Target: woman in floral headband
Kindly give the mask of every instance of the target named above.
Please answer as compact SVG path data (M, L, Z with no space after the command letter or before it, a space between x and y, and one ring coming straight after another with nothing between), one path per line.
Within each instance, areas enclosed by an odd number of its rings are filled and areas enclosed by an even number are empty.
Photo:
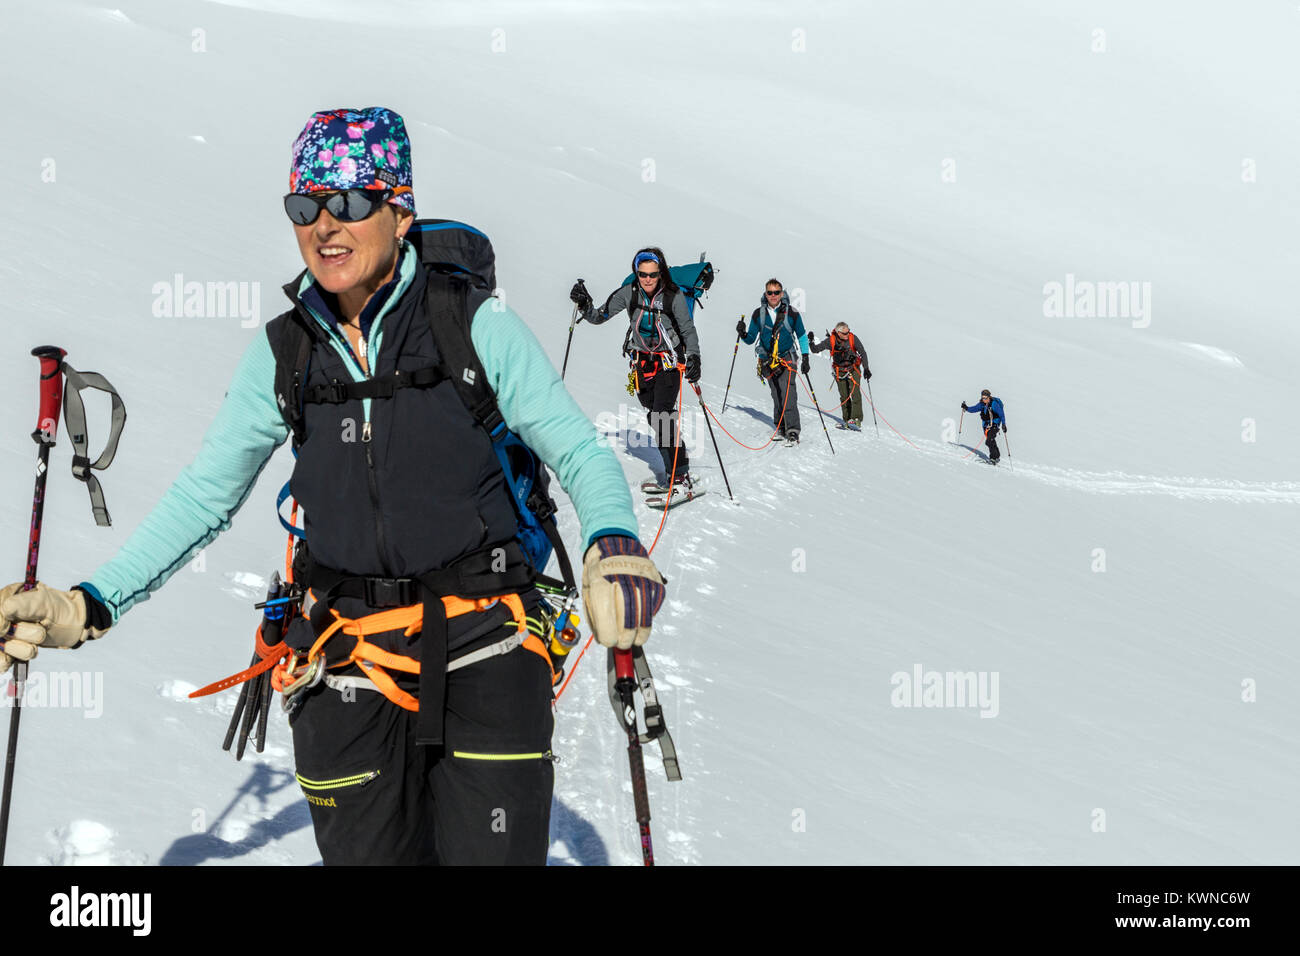
M438 357L424 293L444 280L426 268L405 238L416 213L409 142L402 117L386 108L324 110L312 116L294 144L289 193L284 201L306 269L284 289L292 306L256 334L198 454L114 558L72 591L0 589L0 616L16 628L4 646L0 667L35 655L38 646L77 647L103 634L225 529L290 428L278 400L276 348L292 322L311 333L301 395L317 395L303 404L291 488L305 512L304 580L311 597L285 637L291 647L319 644L337 616L357 620L381 612L422 612L411 625L364 635L375 656L356 657L362 639L337 634L344 658L329 657L328 676L296 697L292 723L298 779L308 803L325 864L545 863L552 790L552 675L548 659L511 640L538 603L532 583L491 602L429 591L431 580L482 580L488 574L514 575L517 563L498 570L497 555L516 555L517 518L491 440L447 379L399 388ZM468 296L472 343L507 425L552 468L573 502L587 543L582 590L591 627L601 644L626 648L644 642L665 595L664 581L642 547L622 467L566 391L536 338L517 315L485 292ZM430 647L438 652L437 666L380 679L372 662L402 655L428 661Z

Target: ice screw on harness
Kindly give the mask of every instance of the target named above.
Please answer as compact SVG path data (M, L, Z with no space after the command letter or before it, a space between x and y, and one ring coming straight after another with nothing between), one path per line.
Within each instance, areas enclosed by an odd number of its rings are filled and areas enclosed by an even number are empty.
M264 751L267 726L273 689L271 667L289 651L281 639L300 598L297 589L282 583L278 571L273 574L266 598L258 607L263 610L263 618L257 634L255 652L249 666L255 668L264 662L268 665L247 681L243 682L238 700L223 742L222 750L229 751L237 733L238 739L235 755L237 761L241 760L251 735L258 754Z
M553 611L544 612L544 622L538 622L536 632L542 641L550 658L553 675L553 684L558 686L563 678L569 654L581 640L580 617L575 608L580 598L580 592L575 588L561 588L551 587L539 582L538 589L548 595L544 600L548 608L558 603L558 608ZM529 627L533 628L533 619L529 618Z

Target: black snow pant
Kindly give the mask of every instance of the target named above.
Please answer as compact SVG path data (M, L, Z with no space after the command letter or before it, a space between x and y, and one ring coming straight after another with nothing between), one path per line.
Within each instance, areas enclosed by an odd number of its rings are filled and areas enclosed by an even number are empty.
M989 456L990 460L995 462L999 460L1000 456L1000 452L995 439L999 431L999 427L996 423L988 426L985 435L985 442L989 452Z
M675 368L664 369L653 354L649 360L638 361L636 366L638 402L647 410L650 428L663 461L665 481L675 475L679 477L689 472L689 456L684 442L680 442L678 423L677 406L682 377Z
M772 395L774 426L779 434L785 435L792 431L800 431L796 374L793 369L782 365L767 380Z
M553 727L551 669L538 654L521 647L448 673L444 749L415 745L416 712L405 710L374 689L360 688L342 692L323 683L310 690L292 721L298 783L308 801L318 847L325 865L544 865L547 858L553 779L551 740Z

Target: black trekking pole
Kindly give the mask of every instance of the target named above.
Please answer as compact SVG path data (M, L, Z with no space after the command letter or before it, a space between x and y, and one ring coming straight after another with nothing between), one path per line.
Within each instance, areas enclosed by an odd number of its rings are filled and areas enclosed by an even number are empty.
M1014 471L1014 464L1010 447L1009 435L1005 429L1005 424L1003 427L1003 437L1007 444L1007 449L1008 463Z
M739 332L737 338L733 352L733 359L724 396L724 402L721 410L720 415L725 414L725 410L727 406L727 400L731 383L738 351L738 347L742 337ZM742 313L741 321L744 317Z
M871 390L869 379L866 380L869 398L873 413L873 425L875 425L875 429L876 437L879 437L878 423L876 419L876 411L874 406L874 402Z
M708 429L723 478L729 494L729 498L734 502L734 497L721 459L720 454L714 433L709 420L709 414L707 408L704 403L701 392L697 383L691 383L692 387L696 393L703 411L706 424Z
M38 458L24 584L24 590L32 590L37 582L37 566L41 534L49 453L57 437L63 388L62 361L67 352L57 347L47 346L33 349L32 354L40 359L40 399L38 423L32 437L38 446ZM7 837L21 710L28 668L28 661L15 660L13 678L8 690L14 699L11 713L3 785L3 795L0 804L0 865L3 865ZM12 636L12 629L5 635Z
M963 408L961 415L959 419L959 426L958 437L960 438L961 434L962 424L964 420L965 409Z
M609 649L606 665L609 697L615 713L628 737L628 751L636 813L645 865L654 865L649 824L651 820L642 749L643 744L657 743L660 749L665 775L669 782L680 782L682 776L674 743L667 727L647 659L641 647L636 646L626 650ZM641 718L645 727L644 733L639 732L637 711L634 696L639 689L642 699Z
M628 752L636 817L638 823L644 866L654 866L650 827L651 818L643 757L637 723L634 695L637 687L632 650L613 650L615 676L614 691L621 705L621 716L628 739Z
M828 431L825 425L824 416L815 395L815 391L812 387L810 377L805 373L804 377L807 384L815 406L817 408L823 429L833 454L835 453Z
M575 327L578 321L579 307L577 303L575 303L568 334L568 338L562 369L562 381L567 371L567 365L573 336ZM584 280L579 279L579 284Z

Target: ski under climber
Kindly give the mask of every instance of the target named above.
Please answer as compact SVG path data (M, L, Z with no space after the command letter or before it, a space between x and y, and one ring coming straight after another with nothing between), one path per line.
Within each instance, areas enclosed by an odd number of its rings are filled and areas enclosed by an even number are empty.
M872 378L868 358L860 338L856 337L845 322L839 322L820 344L816 343L815 335L809 334L810 352L830 350L832 367L840 398L840 409L846 426L851 429L860 429L863 417L861 382Z
M581 279L571 288L570 299L580 308L580 319L592 325L604 324L617 314L626 313L629 323L623 349L631 364L632 387L641 405L646 409L652 434L663 463L665 482L690 487L689 455L678 429L678 405L682 374L692 385L699 380L701 372L697 332L687 304L686 294L673 282L663 252L654 246L640 249L632 259L636 282L616 288L598 311Z
M520 621L536 608L539 596L517 540L518 521L492 440L447 378L419 377L438 357L425 295L435 302L452 281L423 265L406 235L415 218L410 149L403 118L389 109L329 110L312 116L295 142L285 207L306 269L284 288L292 307L254 335L200 451L112 560L71 591L11 585L0 591L0 615L16 627L0 664L33 657L39 647L72 648L104 635L229 525L275 450L292 433L277 404L276 343L293 322L311 330L302 422L290 487L306 514L302 586L312 607L293 619L284 640L293 648L316 645L335 619L352 622L365 639L338 630L324 645L325 679L299 694L291 721L297 777L309 804L318 847L326 864L545 864L552 797L552 670L544 652L518 642ZM589 621L600 644L625 648L645 642L665 594L663 579L642 547L622 467L563 386L540 344L517 314L485 293L470 291L465 306L472 342L508 426L552 468L574 503L586 546L582 586ZM414 675L384 661L398 656L417 667ZM333 402L318 395L334 388L348 397Z
M1003 403L999 398L993 397L988 389L983 389L979 402L969 407L966 402L962 402L961 407L963 411L978 411L985 430L985 444L989 451L989 462L996 465L1000 458L1000 452L995 439L1000 428L1003 433L1008 431L1006 423Z
M753 313L747 327L742 318L735 328L746 344L757 344L758 374L769 385L773 402L773 421L776 432L791 444L798 442L800 430L797 377L798 371L807 374L810 369L808 340L800 313L792 307L780 281L774 278L767 281L762 303ZM796 372L796 360L800 363Z

